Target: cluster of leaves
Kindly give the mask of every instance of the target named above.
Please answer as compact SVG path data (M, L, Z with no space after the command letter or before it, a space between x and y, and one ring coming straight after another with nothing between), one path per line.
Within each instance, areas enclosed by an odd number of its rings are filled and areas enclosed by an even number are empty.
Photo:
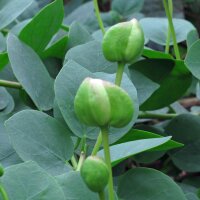
M104 58L101 45L102 37L95 15L92 0L82 4L80 0L73 0L63 8L63 0L56 0L49 4L39 11L35 10L33 18L25 19L22 14L28 7L32 6L33 0L1 0L0 5L0 78L8 81L0 81L0 89L0 162L5 168L5 175L0 178L0 182L5 188L10 200L40 199L65 200L71 199L94 200L99 197L87 188L80 177L80 172L73 170L71 159L73 155L80 156L81 144L86 140L88 156L90 154L99 132L98 128L90 128L80 123L74 113L74 98L81 83L86 77L100 78L114 83L117 64L109 62ZM200 118L194 114L200 109L194 106L190 112L182 107L178 102L181 97L191 94L199 98L200 94L199 82L200 76L199 66L200 62L199 54L200 48L200 42L195 27L190 23L182 19L173 19L178 43L187 41L187 48L183 49L182 60L176 60L172 55L145 47L142 58L133 64L126 67L121 87L128 92L134 103L135 111L132 121L124 128L113 128L110 133L111 157L114 172L123 176L116 176L116 193L119 199L130 200L128 199L144 200L153 198L163 200L194 200L199 199L198 190L200 183L193 174L200 171ZM102 13L103 24L108 27L118 22L135 17L139 18L145 34L147 47L150 43L165 47L168 28L167 18L140 18L144 15L138 12L142 9L143 1L139 0L135 1L129 0L125 3L121 0L113 0L110 12ZM160 171L154 169L137 167L124 173L123 161L129 158L137 165L146 166L150 163L161 161ZM145 125L148 120L139 118L145 118L145 114L152 117L165 117L173 116L173 119L150 126ZM183 170L187 175L181 183L177 183L162 172L170 172L172 176L177 177ZM103 152L101 149L97 154L103 156ZM171 39L170 45L174 44Z

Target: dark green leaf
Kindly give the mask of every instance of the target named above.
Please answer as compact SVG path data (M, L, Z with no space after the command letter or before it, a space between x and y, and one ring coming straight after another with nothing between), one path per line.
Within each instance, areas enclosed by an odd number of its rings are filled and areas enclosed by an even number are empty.
M6 65L7 65L9 61L8 56L9 55L5 52L6 53L0 53L0 70L2 70L5 66Z
M165 59L147 59L138 62L129 67L130 71L133 69L138 71L142 73L150 79L155 82L161 85L160 86L153 94L152 94L150 98L141 105L141 110L154 110L162 108L171 104L177 100L185 94L187 90L190 86L192 82L192 77L190 73L185 66L183 61L176 61Z
M133 69L129 70L130 74L130 78L133 83L135 86L137 90L138 96L139 101L140 105L146 101L159 87L159 84L156 83L151 80L145 76L141 73Z
M164 53L162 52L149 49L144 49L143 52L142 56L143 54L143 56L148 58L151 59L173 59L173 57L169 54Z
M146 131L143 130L133 129L128 132L128 133L118 140L115 144L125 143L125 142L141 140L141 139L145 139L160 138L164 138L161 135ZM160 146L150 150L151 151L160 151L167 150L175 148L181 147L184 145L180 143L173 140L169 140L169 141Z
M0 33L0 52L2 52L6 50L6 42L5 38L1 32Z
M66 53L68 41L68 36L65 36L63 37L54 43L49 47L46 49L45 50L42 54L41 52L41 55L43 58L52 57L63 59Z
M63 1L61 0L55 0L54 2L48 5L44 8L26 25L21 32L19 36L19 38L31 47L38 53L40 54L42 52L49 42L54 34L58 31L61 25L64 16Z

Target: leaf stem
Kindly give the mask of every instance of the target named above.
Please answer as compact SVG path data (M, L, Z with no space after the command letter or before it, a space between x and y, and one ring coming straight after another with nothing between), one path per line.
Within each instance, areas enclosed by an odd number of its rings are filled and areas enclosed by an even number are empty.
M170 10L168 5L167 0L163 0L163 4L165 9L166 15L167 16L170 30L173 40L175 55L176 55L176 59L181 60L179 49L177 43L176 35L173 23L172 16L170 13Z
M22 89L22 85L18 82L9 81L0 79L0 86L11 88L20 89Z
M109 137L108 128L106 127L102 128L101 129L102 138L103 142L104 152L105 161L108 167L109 171L109 177L108 188L109 200L114 200L114 191L113 182L112 171L111 160L109 146Z
M79 160L78 165L76 169L76 171L80 171L81 168L85 159L85 153L83 152L81 152Z
M162 120L172 119L178 116L178 114L158 114L152 113L144 112L138 115L140 116L137 118L142 119L164 119Z
M97 0L93 0L94 6L95 11L98 23L101 30L104 36L105 33L105 30L102 19L101 18L99 9L98 2Z
M99 134L96 142L91 155L94 156L96 155L100 148L102 143L102 136L101 131Z
M9 200L8 196L5 190L1 184L0 186L0 192L3 198L3 200Z
M77 168L78 164L76 160L75 155L73 155L71 159L71 162L74 169L75 171Z
M121 62L118 62L118 66L115 80L115 84L118 86L122 85L121 84L122 79L124 70L125 64Z
M105 196L104 191L102 191L98 193L99 195L99 199L101 200L105 200Z
M121 62L118 62L118 67L115 80L115 84L119 86L121 85L121 83L123 75L125 64ZM92 155L96 155L102 143L102 136L100 135L102 135L100 132L96 142L92 152Z
M62 24L60 28L65 31L68 32L69 32L69 27L63 24Z
M168 33L166 41L165 53L169 53L170 43L171 36L171 32L170 27L168 22ZM173 5L172 0L168 0L168 4L170 13L173 18Z

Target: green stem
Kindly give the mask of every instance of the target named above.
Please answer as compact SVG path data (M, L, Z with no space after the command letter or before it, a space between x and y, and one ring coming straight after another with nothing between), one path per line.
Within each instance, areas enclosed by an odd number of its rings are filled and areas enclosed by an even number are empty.
M137 118L142 119L164 119L162 120L172 119L178 116L178 114L161 114L149 113L145 112L138 115L140 116Z
M9 200L8 196L5 190L1 184L0 186L0 192L3 198L3 200Z
M78 164L74 155L73 155L71 159L71 162L74 169L75 171L77 168Z
M22 85L20 83L11 81L3 80L0 79L0 86L11 88L20 89L22 89Z
M118 67L116 75L115 84L118 86L122 85L121 84L123 74L125 65L124 63L118 62Z
M115 84L119 86L121 85L121 83L123 75L125 64L120 62L118 62L118 67L115 80ZM99 135L95 144L93 151L92 150L92 155L96 155L100 147L102 142L102 137L100 132Z
M163 0L163 2L167 18L168 18L168 20L170 31L172 35L174 47L175 55L176 55L176 59L181 60L179 49L177 43L176 35L173 23L172 16L170 13L170 10L168 5L167 0Z
M78 165L76 169L76 171L80 171L81 168L85 159L85 153L83 152L82 151L79 159Z
M109 171L109 177L108 188L109 200L114 200L114 189L113 184L112 171L111 160L109 146L109 137L108 128L106 127L101 129L103 144L104 149L104 153L105 161L108 167Z
M68 32L69 31L69 27L63 24L62 24L60 28L65 31Z
M101 30L104 36L105 33L105 30L102 19L101 18L99 9L98 2L97 0L93 0L95 11L98 23Z
M166 42L165 53L169 53L170 44L171 32L170 27L168 22L168 33ZM173 5L172 0L168 0L169 10L172 17L173 17Z
M102 143L102 136L101 131L99 134L96 142L91 155L94 156L96 155L100 148Z
M81 151L85 153L87 152L85 152L86 150L86 137L84 135L83 138L81 140Z
M101 200L105 200L105 196L104 191L102 191L98 193L99 195L99 199Z

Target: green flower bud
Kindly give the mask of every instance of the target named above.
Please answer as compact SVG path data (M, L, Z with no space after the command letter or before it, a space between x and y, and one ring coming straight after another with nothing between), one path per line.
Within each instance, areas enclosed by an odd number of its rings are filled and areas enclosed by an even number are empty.
M127 22L119 23L113 26L105 33L102 46L103 48L103 52L106 59L112 62L116 62L131 63L134 61L142 54L144 46L144 34L142 29L139 23L136 19L132 19L132 20Z
M0 165L0 177L3 176L4 172L4 170L1 164Z
M109 175L109 171L107 166L104 161L100 158L96 156L89 156L84 162L81 169L81 175L88 188L94 192L102 192L108 183Z
M121 88L109 82L98 79L86 78L82 83L78 90L76 95L74 104L75 112L80 121L84 123L89 126L96 126L100 127L109 126L118 127L116 128L122 127L126 125L131 121L133 114L134 109L133 108L133 103L131 99L127 93Z

